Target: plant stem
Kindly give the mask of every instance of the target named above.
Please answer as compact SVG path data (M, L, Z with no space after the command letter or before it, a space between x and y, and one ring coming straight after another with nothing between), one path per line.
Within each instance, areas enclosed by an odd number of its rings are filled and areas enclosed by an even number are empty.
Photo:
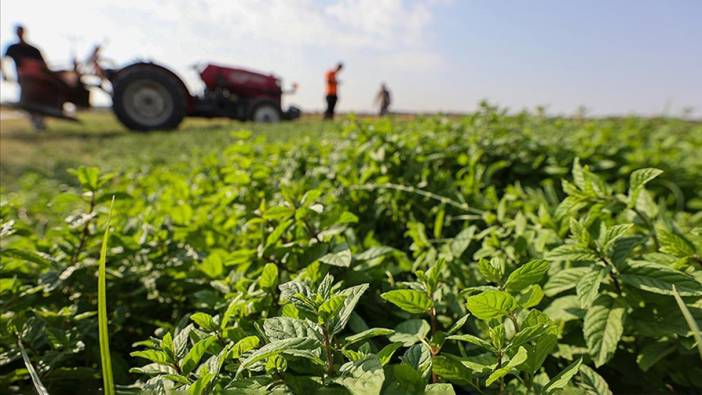
M331 376L333 373L333 365L334 361L333 356L331 344L331 340L328 332L326 328L323 328L323 338L324 336L323 346L325 350L326 356L326 372L327 376Z
M516 318L513 314L509 314L508 317L512 322L515 328L515 333L518 333L520 330L520 328Z
M436 310L435 306L432 306L428 313L430 317L431 327L432 340L435 341L434 336L438 329L438 325L436 317ZM439 353L440 349L438 348L435 349L432 345L429 347L432 357L436 356ZM433 384L438 382L438 376L432 371L431 379Z
M15 333L17 340L17 344L20 350L21 355L26 368L29 373L37 394L42 395L46 394L47 395L49 394L41 380L30 359L25 349L21 340L21 336L15 329Z
M653 238L656 249L660 249L660 245L655 228L648 217L638 209L636 207L632 207L632 209L637 215L646 225L651 231L652 238Z
M610 271L609 275L612 280L616 290L619 295L623 294L622 293L621 287L617 278L614 274L614 273Z
M93 218L89 218L85 223L82 230L78 247L74 251L71 258L71 265L74 265L77 261L77 260L85 245L89 231L89 225ZM91 216L95 207L95 193L93 190L91 193L90 204L89 209L87 215Z
M428 198L433 199L467 212L482 215L484 211L471 207L464 203L461 203L452 199L424 190L409 186L390 183L386 183L378 185L376 184L354 185L351 186L352 189L363 189L367 190L384 189L391 189L416 194Z
M471 380L470 381L470 385L480 394L484 394L484 393L480 387L479 384L479 378L477 381L477 384Z
M702 360L702 333L700 329L690 311L681 297L674 284L672 290L677 304L697 343L697 346L700 357Z
M112 215L112 209L114 201L114 196L113 198L101 246L98 267L98 285L97 289L98 295L98 329L102 376L103 380L103 390L105 395L114 395L115 391L109 341L106 286L106 264L109 234Z
M502 366L502 351L499 351L497 355L497 365L495 370L499 370ZM500 378L499 381L499 392L498 392L500 395L504 393L504 378Z
M430 317L431 327L432 336L435 334L438 329L438 325L436 317L436 311L435 307L432 306L428 313Z
M321 240L320 240L316 230L314 228L306 219L302 219L302 221L306 228L310 237L314 238L318 243L321 243Z
M600 259L606 266L611 267L612 270L609 271L609 275L615 287L617 294L620 295L622 294L622 290L619 282L615 274L614 273L615 266L610 262L603 256L599 256Z
M525 382L526 385L528 390L531 390L533 382L532 384L532 381L531 374L527 372L524 372L524 376Z

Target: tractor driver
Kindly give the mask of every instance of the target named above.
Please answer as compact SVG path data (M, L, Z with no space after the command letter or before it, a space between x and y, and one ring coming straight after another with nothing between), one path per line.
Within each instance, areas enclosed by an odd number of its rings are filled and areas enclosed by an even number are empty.
M40 51L25 40L25 28L21 25L16 25L15 32L17 36L18 42L10 45L4 53L4 57L8 57L12 59L15 64L17 79L20 84L21 93L20 94L20 103L24 103L25 99L23 94L22 83L20 76L20 70L24 67L36 67L48 70L46 63ZM45 125L44 120L41 115L30 113L30 119L33 125L36 130L45 130ZM5 81L11 81L2 66L2 61L0 58L0 71Z

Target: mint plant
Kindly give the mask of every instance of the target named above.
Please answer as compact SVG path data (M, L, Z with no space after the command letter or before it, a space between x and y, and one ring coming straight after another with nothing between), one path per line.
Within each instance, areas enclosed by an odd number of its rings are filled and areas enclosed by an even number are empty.
M0 388L11 394L45 390L51 394L74 393L76 388L101 393L161 393L510 394L696 393L702 388L699 347L702 308L702 197L699 123L672 119L565 119L525 113L510 115L487 104L465 118L423 117L413 121L351 119L325 125L324 132L293 130L294 139L265 140L259 133L233 131L227 145L183 159L126 159L120 168L79 167L63 181L40 175L27 176L24 189L3 195L0 207ZM102 371L110 357L112 380Z

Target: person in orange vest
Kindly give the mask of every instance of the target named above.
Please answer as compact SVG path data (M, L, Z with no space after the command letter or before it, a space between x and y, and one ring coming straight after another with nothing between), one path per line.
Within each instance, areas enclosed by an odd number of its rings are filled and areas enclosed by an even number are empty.
M334 117L335 106L336 106L338 100L337 91L337 85L340 83L337 79L337 75L343 68L343 63L339 62L334 70L332 69L326 72L325 76L326 82L326 100L327 108L324 114L324 119L333 119Z

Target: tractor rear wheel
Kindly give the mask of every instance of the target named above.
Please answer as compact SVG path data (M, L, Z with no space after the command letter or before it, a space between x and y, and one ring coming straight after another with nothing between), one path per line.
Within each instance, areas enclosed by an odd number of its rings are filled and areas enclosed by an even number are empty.
M113 87L113 110L118 119L129 129L139 131L168 130L177 128L186 114L187 98L180 81L168 71L155 66L145 65L140 65L121 71L112 83Z
M255 105L251 113L251 120L255 122L266 123L279 123L282 117L281 112L278 106L274 102L264 101Z

